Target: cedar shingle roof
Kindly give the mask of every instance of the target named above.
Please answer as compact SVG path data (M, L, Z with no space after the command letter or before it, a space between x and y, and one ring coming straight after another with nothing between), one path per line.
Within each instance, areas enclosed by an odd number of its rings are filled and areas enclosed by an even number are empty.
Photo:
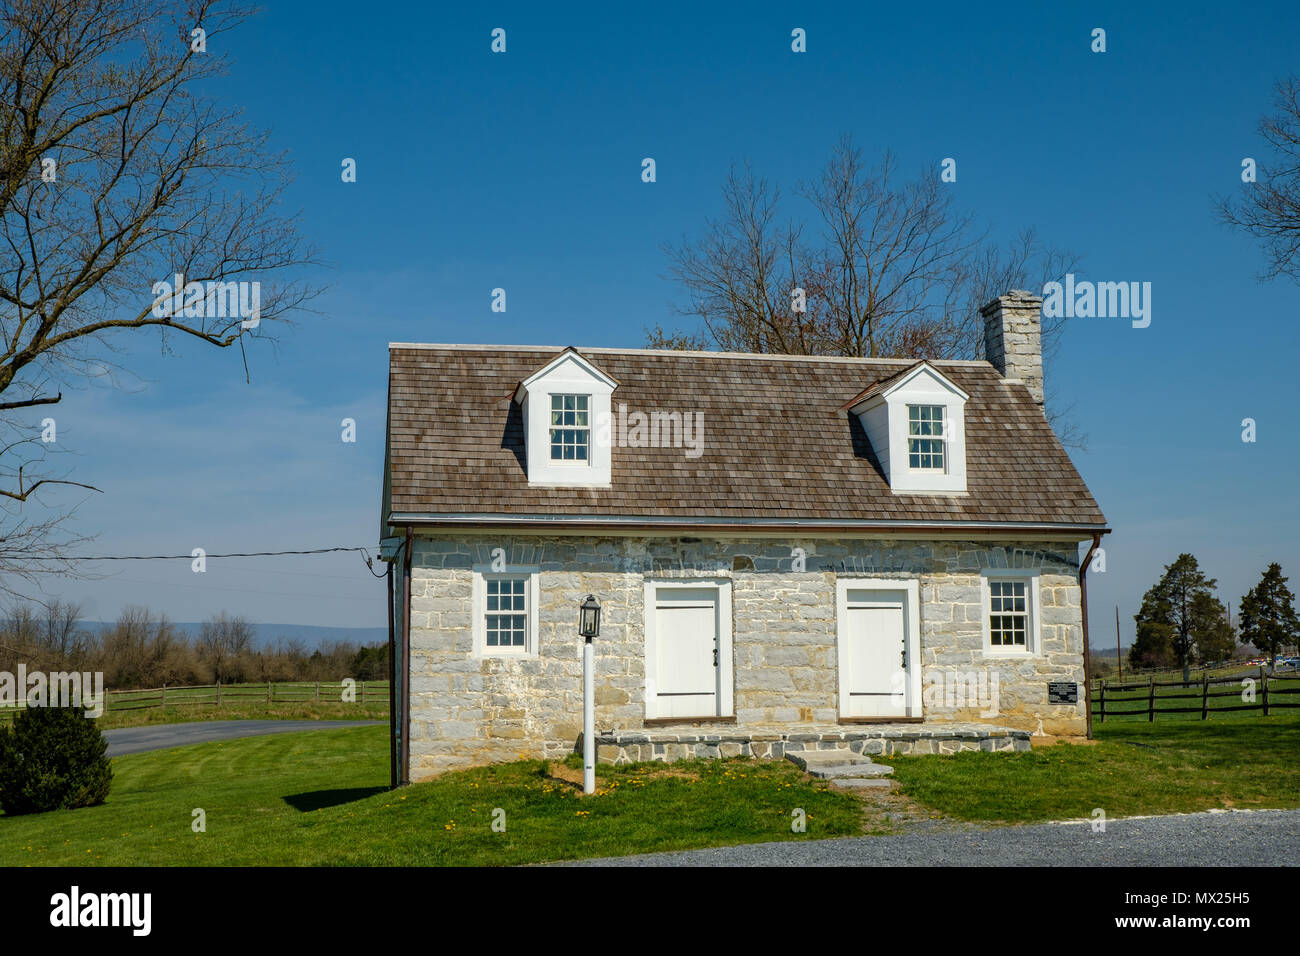
M613 448L611 489L529 487L525 470L522 415L511 399L515 385L564 351L558 348L390 346L389 433L392 514L464 514L857 521L937 521L1049 523L1101 530L1106 519L1025 387L1005 382L988 363L935 361L931 363L971 396L965 407L968 496L893 494L857 420L842 407L867 388L914 366L916 361L818 359L661 351L584 349L578 353L620 383L613 396L614 410L703 412L704 452L690 459L681 448Z

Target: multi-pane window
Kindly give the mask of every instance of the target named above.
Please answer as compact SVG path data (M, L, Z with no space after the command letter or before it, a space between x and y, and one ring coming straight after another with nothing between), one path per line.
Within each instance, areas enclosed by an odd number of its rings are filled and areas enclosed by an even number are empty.
M527 606L526 577L512 578L490 578L486 579L485 631L485 643L488 648L525 648L527 643L528 610Z
M553 394L551 398L550 460L558 460L586 462L588 458L590 439L589 408L589 395Z
M1026 582L1022 580L989 580L990 602L990 643L996 648L1028 649L1027 636L1029 621L1026 593Z
M908 405L908 446L909 466L913 469L943 471L945 467L944 456L944 407L932 405Z

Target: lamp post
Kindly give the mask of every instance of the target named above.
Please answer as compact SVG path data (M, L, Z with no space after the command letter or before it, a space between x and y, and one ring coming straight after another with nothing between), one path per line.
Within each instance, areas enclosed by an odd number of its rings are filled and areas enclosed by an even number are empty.
M599 633L600 606L593 595L589 595L580 606L579 632L584 639L583 652L583 754L584 772L583 781L584 793L590 794L595 792L594 694L594 679L593 640Z

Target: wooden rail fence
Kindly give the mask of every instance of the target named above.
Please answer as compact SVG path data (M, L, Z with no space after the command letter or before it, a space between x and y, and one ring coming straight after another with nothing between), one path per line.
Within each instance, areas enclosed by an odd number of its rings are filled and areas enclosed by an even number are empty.
M125 711L168 707L205 706L220 707L248 703L263 703L268 706L276 703L343 702L344 687L341 681L281 682L171 686L142 689L112 690L105 693L105 711ZM389 699L388 681L356 681L354 689L356 703L387 703ZM24 706L21 702L18 706L0 707L0 717L13 715Z
M1112 682L1103 679L1095 701L1094 711L1103 723L1109 717L1146 715L1148 722L1153 722L1158 714L1199 714L1201 720L1206 720L1209 714L1238 711L1262 711L1262 716L1268 716L1271 710L1300 708L1300 700L1290 700L1291 695L1300 695L1300 681L1295 674L1270 675L1262 667L1258 675L1252 675L1212 678L1204 673L1199 681L1185 682L1181 680L1157 681L1153 678L1143 682ZM1255 681L1255 701L1246 703L1243 682L1246 678ZM1243 702L1231 705L1211 705L1211 701L1231 697ZM1199 701L1193 706L1165 706L1168 701ZM1116 705L1124 706L1141 703L1138 709L1116 709ZM1178 688L1182 693L1162 691L1156 692L1162 688ZM1225 685L1233 685L1231 689L1210 690Z

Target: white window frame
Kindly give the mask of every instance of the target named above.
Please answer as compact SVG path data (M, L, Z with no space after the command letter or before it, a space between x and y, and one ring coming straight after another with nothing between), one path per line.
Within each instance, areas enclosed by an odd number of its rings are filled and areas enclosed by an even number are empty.
M734 666L732 600L732 582L730 578L709 577L701 578L649 579L644 581L644 629L646 645L645 655L645 719L656 719L660 717L656 708L657 694L656 592L661 589L715 589L717 593L719 678L718 697L718 715L712 719L734 718ZM696 720L707 722L710 717L692 718L675 718L685 722Z
M502 570L495 570L489 565L475 565L473 569L472 602L472 622L475 657L516 658L537 657L539 652L538 643L538 609L540 568L536 566L508 566ZM488 646L486 642L486 615L487 581L491 579L510 579L525 578L526 630L524 646L520 648L513 647Z
M981 571L981 624L984 655L991 657L1007 657L1022 658L1041 656L1041 620L1040 571L1036 569L989 568ZM991 634L991 591L990 584L992 580L1020 581L1026 584L1026 647L1022 649L993 645Z
M946 404L935 404L916 402L910 402L906 404L908 429L907 434L907 466L910 471L924 474L945 475L948 470L948 416ZM928 467L911 464L912 451L911 446L914 441L922 441L937 442L939 447L938 455L941 462L939 467ZM918 425L926 424L919 415L921 409L937 410L939 415L939 434L921 435L913 435L911 429L913 408L918 410ZM933 456L934 452L923 452L917 451L918 455L929 454Z
M838 712L841 719L849 719L848 706L850 691L848 680L849 663L846 637L848 633L848 595L850 591L872 591L905 592L904 610L908 667L908 702L906 717L913 718L923 716L922 670L923 666L920 643L919 580L915 578L900 579L838 576L836 582L836 632L838 683Z
M553 467L577 467L586 469L590 467L594 450L593 445L594 428L591 416L594 396L590 393L578 392L550 392L548 396L551 407L547 416L555 415L554 402L559 397L562 406L564 398L584 399L586 407L587 424L582 426L576 425L570 426L562 424L557 427L553 422L549 423L547 448L548 464ZM565 431L584 432L586 436L586 457L580 459L554 458L554 443L552 433L556 431ZM569 410L560 408L561 414ZM574 408L575 413L580 410Z

